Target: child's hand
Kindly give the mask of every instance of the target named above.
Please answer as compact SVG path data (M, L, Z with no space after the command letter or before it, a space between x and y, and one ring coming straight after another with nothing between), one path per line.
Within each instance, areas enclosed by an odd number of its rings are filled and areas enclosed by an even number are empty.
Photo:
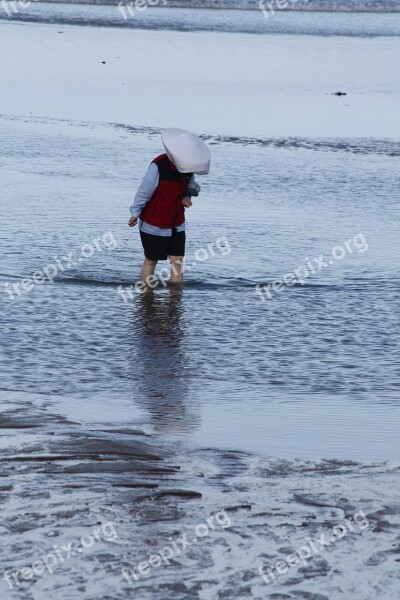
M137 223L138 219L132 216L129 221L128 223L129 227L134 227Z
M183 207L190 208L192 206L192 202L190 198L188 197L187 197L182 200Z

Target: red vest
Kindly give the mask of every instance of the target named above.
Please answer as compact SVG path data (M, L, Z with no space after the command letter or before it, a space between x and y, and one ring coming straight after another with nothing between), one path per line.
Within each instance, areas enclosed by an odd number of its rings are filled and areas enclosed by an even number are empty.
M159 184L155 192L140 214L140 219L154 226L164 228L175 228L184 223L185 219L184 207L181 201L185 195L192 174L183 174L178 171L175 166L169 159L167 154L163 154L151 161L157 165L159 172Z

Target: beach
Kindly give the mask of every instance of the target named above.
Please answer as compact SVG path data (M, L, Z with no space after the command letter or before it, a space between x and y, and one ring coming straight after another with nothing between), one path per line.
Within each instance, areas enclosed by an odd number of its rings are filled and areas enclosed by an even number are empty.
M168 600L277 599L299 600L393 600L398 594L400 504L398 498L399 371L400 257L398 192L400 43L394 32L397 13L294 12L278 16L273 31L261 31L261 11L205 11L189 8L148 9L141 27L115 24L117 7L34 4L11 20L1 19L0 198L2 213L0 428L2 432L0 597L21 600ZM143 256L137 230L128 229L129 205L150 161L162 151L160 131L171 126L193 129L211 146L211 174L198 178L202 191L187 215L187 271L182 289L161 284L149 295L135 289Z
M178 117L182 127L193 127L203 133L224 134L243 136L378 137L398 138L400 134L398 120L392 118L400 101L399 69L400 45L398 37L384 37L376 39L284 35L266 36L233 33L149 31L63 26L61 34L59 26L0 23L1 38L3 43L2 76L5 82L2 101L2 113L29 115L66 119L164 127ZM333 96L337 92L348 93L341 97Z

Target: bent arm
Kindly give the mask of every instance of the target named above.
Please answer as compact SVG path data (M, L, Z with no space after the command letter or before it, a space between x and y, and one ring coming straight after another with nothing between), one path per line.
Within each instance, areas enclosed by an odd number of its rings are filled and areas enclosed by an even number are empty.
M156 164L152 163L149 167L147 172L138 189L133 202L130 208L131 215L135 218L139 218L141 212L153 195L159 184L159 172Z

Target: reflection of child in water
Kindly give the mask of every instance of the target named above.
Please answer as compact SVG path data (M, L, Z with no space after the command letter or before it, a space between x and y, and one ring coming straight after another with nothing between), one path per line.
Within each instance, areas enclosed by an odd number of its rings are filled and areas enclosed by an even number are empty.
M136 349L137 379L137 402L150 414L152 430L169 434L193 431L199 427L200 417L199 404L190 400L190 388L185 367L186 357L183 344L184 336L183 305L182 301L183 289L179 286L169 288L168 294L142 294L138 297L134 314L134 327L135 343L140 339ZM157 368L155 373L154 367L155 363Z

